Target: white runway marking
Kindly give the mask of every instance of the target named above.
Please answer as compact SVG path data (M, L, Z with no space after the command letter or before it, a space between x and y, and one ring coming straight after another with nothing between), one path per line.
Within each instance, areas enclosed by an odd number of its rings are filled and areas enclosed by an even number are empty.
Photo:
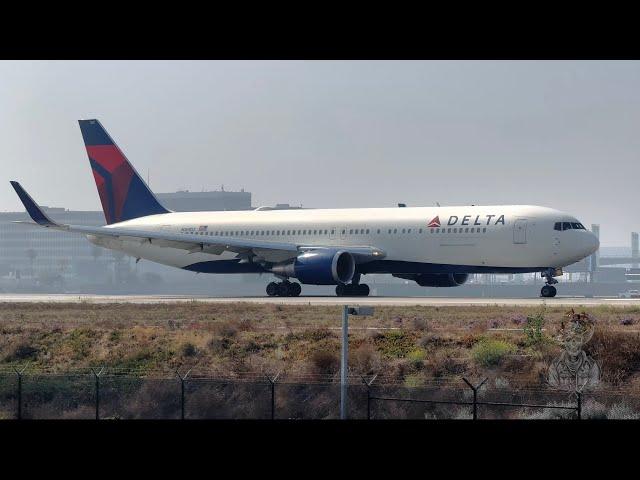
M640 299L565 297L559 297L548 299L534 298L461 298L425 297L326 297L322 296L292 297L219 297L197 296L143 295L94 295L60 294L0 294L0 303L77 303L106 304L117 303L140 304L200 302L205 303L235 303L303 305L337 305L352 304L382 306L534 306L546 304L550 306L597 306L601 305L624 306L640 306Z

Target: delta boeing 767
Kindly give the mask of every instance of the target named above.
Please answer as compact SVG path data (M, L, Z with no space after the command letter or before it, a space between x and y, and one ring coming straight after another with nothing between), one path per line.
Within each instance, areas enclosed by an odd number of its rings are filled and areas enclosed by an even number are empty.
M48 217L17 181L11 183L35 224L53 230L84 234L93 244L123 252L134 257L196 272L222 274L245 273L271 273L280 281L267 284L266 292L269 296L298 296L302 292L300 284L335 285L337 296L367 296L370 288L360 280L366 274L387 274L414 281L423 287L454 287L464 284L471 273L540 273L546 280L540 296L556 296L556 276L562 275L562 268L588 256L599 248L599 240L573 216L551 208L525 205L456 206L446 207L275 210L263 207L250 211L172 212L164 208L98 120L79 120L80 127L106 220L105 227L60 224Z

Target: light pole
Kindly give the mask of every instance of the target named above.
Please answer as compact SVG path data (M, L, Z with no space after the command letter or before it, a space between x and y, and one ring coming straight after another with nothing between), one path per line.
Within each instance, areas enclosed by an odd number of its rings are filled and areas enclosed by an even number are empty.
M350 307L347 305L343 305L342 324L342 334L341 357L341 388L340 411L340 418L343 420L347 418L348 384L348 326L349 314L353 315L368 316L373 315L374 310L373 307L368 307L360 306Z

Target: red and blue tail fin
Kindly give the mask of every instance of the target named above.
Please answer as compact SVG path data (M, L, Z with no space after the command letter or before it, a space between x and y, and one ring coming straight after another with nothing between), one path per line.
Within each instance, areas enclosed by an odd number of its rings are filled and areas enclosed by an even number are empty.
M149 188L102 126L98 120L78 120L88 155L107 224L111 224L150 215L168 213L169 211L163 207Z

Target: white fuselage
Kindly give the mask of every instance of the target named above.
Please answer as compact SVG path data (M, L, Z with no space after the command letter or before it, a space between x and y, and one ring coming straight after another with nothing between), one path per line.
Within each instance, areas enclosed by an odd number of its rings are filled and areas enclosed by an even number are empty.
M187 212L153 215L111 225L107 227L125 227L151 231L205 235L219 235L237 238L294 243L299 245L362 246L377 247L386 253L384 260L373 264L365 273L414 273L423 264L428 271L448 273L453 268L457 271L481 272L535 271L572 264L593 253L599 246L598 240L590 231L579 229L562 231L554 230L555 222L579 222L573 216L550 208L522 205L496 205L492 206L462 206L440 207L276 210L219 212ZM120 250L133 256L180 268L224 273L225 269L191 267L238 258L234 252L208 253L190 253L183 249L164 247L134 240L88 237L91 241L105 247ZM285 257L264 258L270 262L285 261Z

